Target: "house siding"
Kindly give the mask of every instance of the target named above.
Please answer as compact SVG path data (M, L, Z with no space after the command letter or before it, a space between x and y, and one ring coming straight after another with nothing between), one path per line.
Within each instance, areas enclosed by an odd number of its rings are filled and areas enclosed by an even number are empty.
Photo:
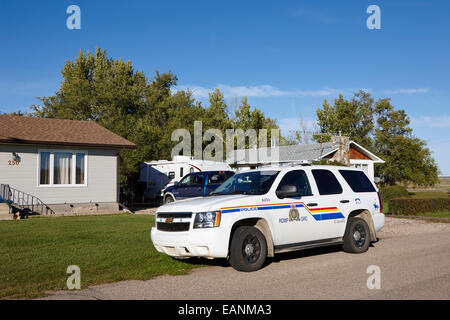
M0 184L8 184L13 188L35 196L48 205L59 204L114 203L117 201L117 154L119 149L104 149L81 147L63 147L44 145L4 144L0 144ZM60 151L87 151L87 186L38 186L38 152L42 149ZM20 156L21 160L19 165L8 165L14 151Z

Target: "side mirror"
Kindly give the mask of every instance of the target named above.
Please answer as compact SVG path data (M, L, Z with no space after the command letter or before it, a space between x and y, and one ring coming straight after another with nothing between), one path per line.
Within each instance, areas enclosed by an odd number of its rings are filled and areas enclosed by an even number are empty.
M276 195L280 198L285 198L291 196L297 196L298 194L298 190L296 186L294 185L283 185L276 191Z
M179 183L176 181L175 183L174 181L174 186L177 187Z

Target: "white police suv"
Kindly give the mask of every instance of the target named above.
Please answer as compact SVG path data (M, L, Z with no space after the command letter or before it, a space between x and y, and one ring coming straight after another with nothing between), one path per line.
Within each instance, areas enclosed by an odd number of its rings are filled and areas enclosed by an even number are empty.
M377 240L376 234L384 225L385 217L382 211L382 202L376 187L362 170L337 166L293 166L291 167L270 167L238 173L227 180L208 196L195 198L167 204L158 208L156 214L156 226L151 231L151 238L156 249L173 257L182 258L188 257L229 258L230 264L239 271L255 271L262 267L267 257L272 257L276 253L322 246L341 244L345 252L360 253L367 251L370 243Z

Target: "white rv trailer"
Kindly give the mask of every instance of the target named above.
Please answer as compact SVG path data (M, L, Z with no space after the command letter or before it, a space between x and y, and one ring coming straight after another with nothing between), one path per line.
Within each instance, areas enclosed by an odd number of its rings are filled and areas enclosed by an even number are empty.
M140 181L146 183L145 198L155 200L162 195L162 191L167 187L172 185L188 173L206 171L233 171L229 165L223 162L219 162L206 160L196 160L188 156L175 156L172 161L166 160L160 160L142 163L140 169Z

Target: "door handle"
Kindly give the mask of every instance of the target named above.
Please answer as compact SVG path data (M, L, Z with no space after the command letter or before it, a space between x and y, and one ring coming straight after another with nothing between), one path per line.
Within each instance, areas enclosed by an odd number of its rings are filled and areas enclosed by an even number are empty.
M339 202L344 203L348 203L351 201L347 200L342 200Z
M316 206L319 204L315 203L308 203L307 206L310 207Z

